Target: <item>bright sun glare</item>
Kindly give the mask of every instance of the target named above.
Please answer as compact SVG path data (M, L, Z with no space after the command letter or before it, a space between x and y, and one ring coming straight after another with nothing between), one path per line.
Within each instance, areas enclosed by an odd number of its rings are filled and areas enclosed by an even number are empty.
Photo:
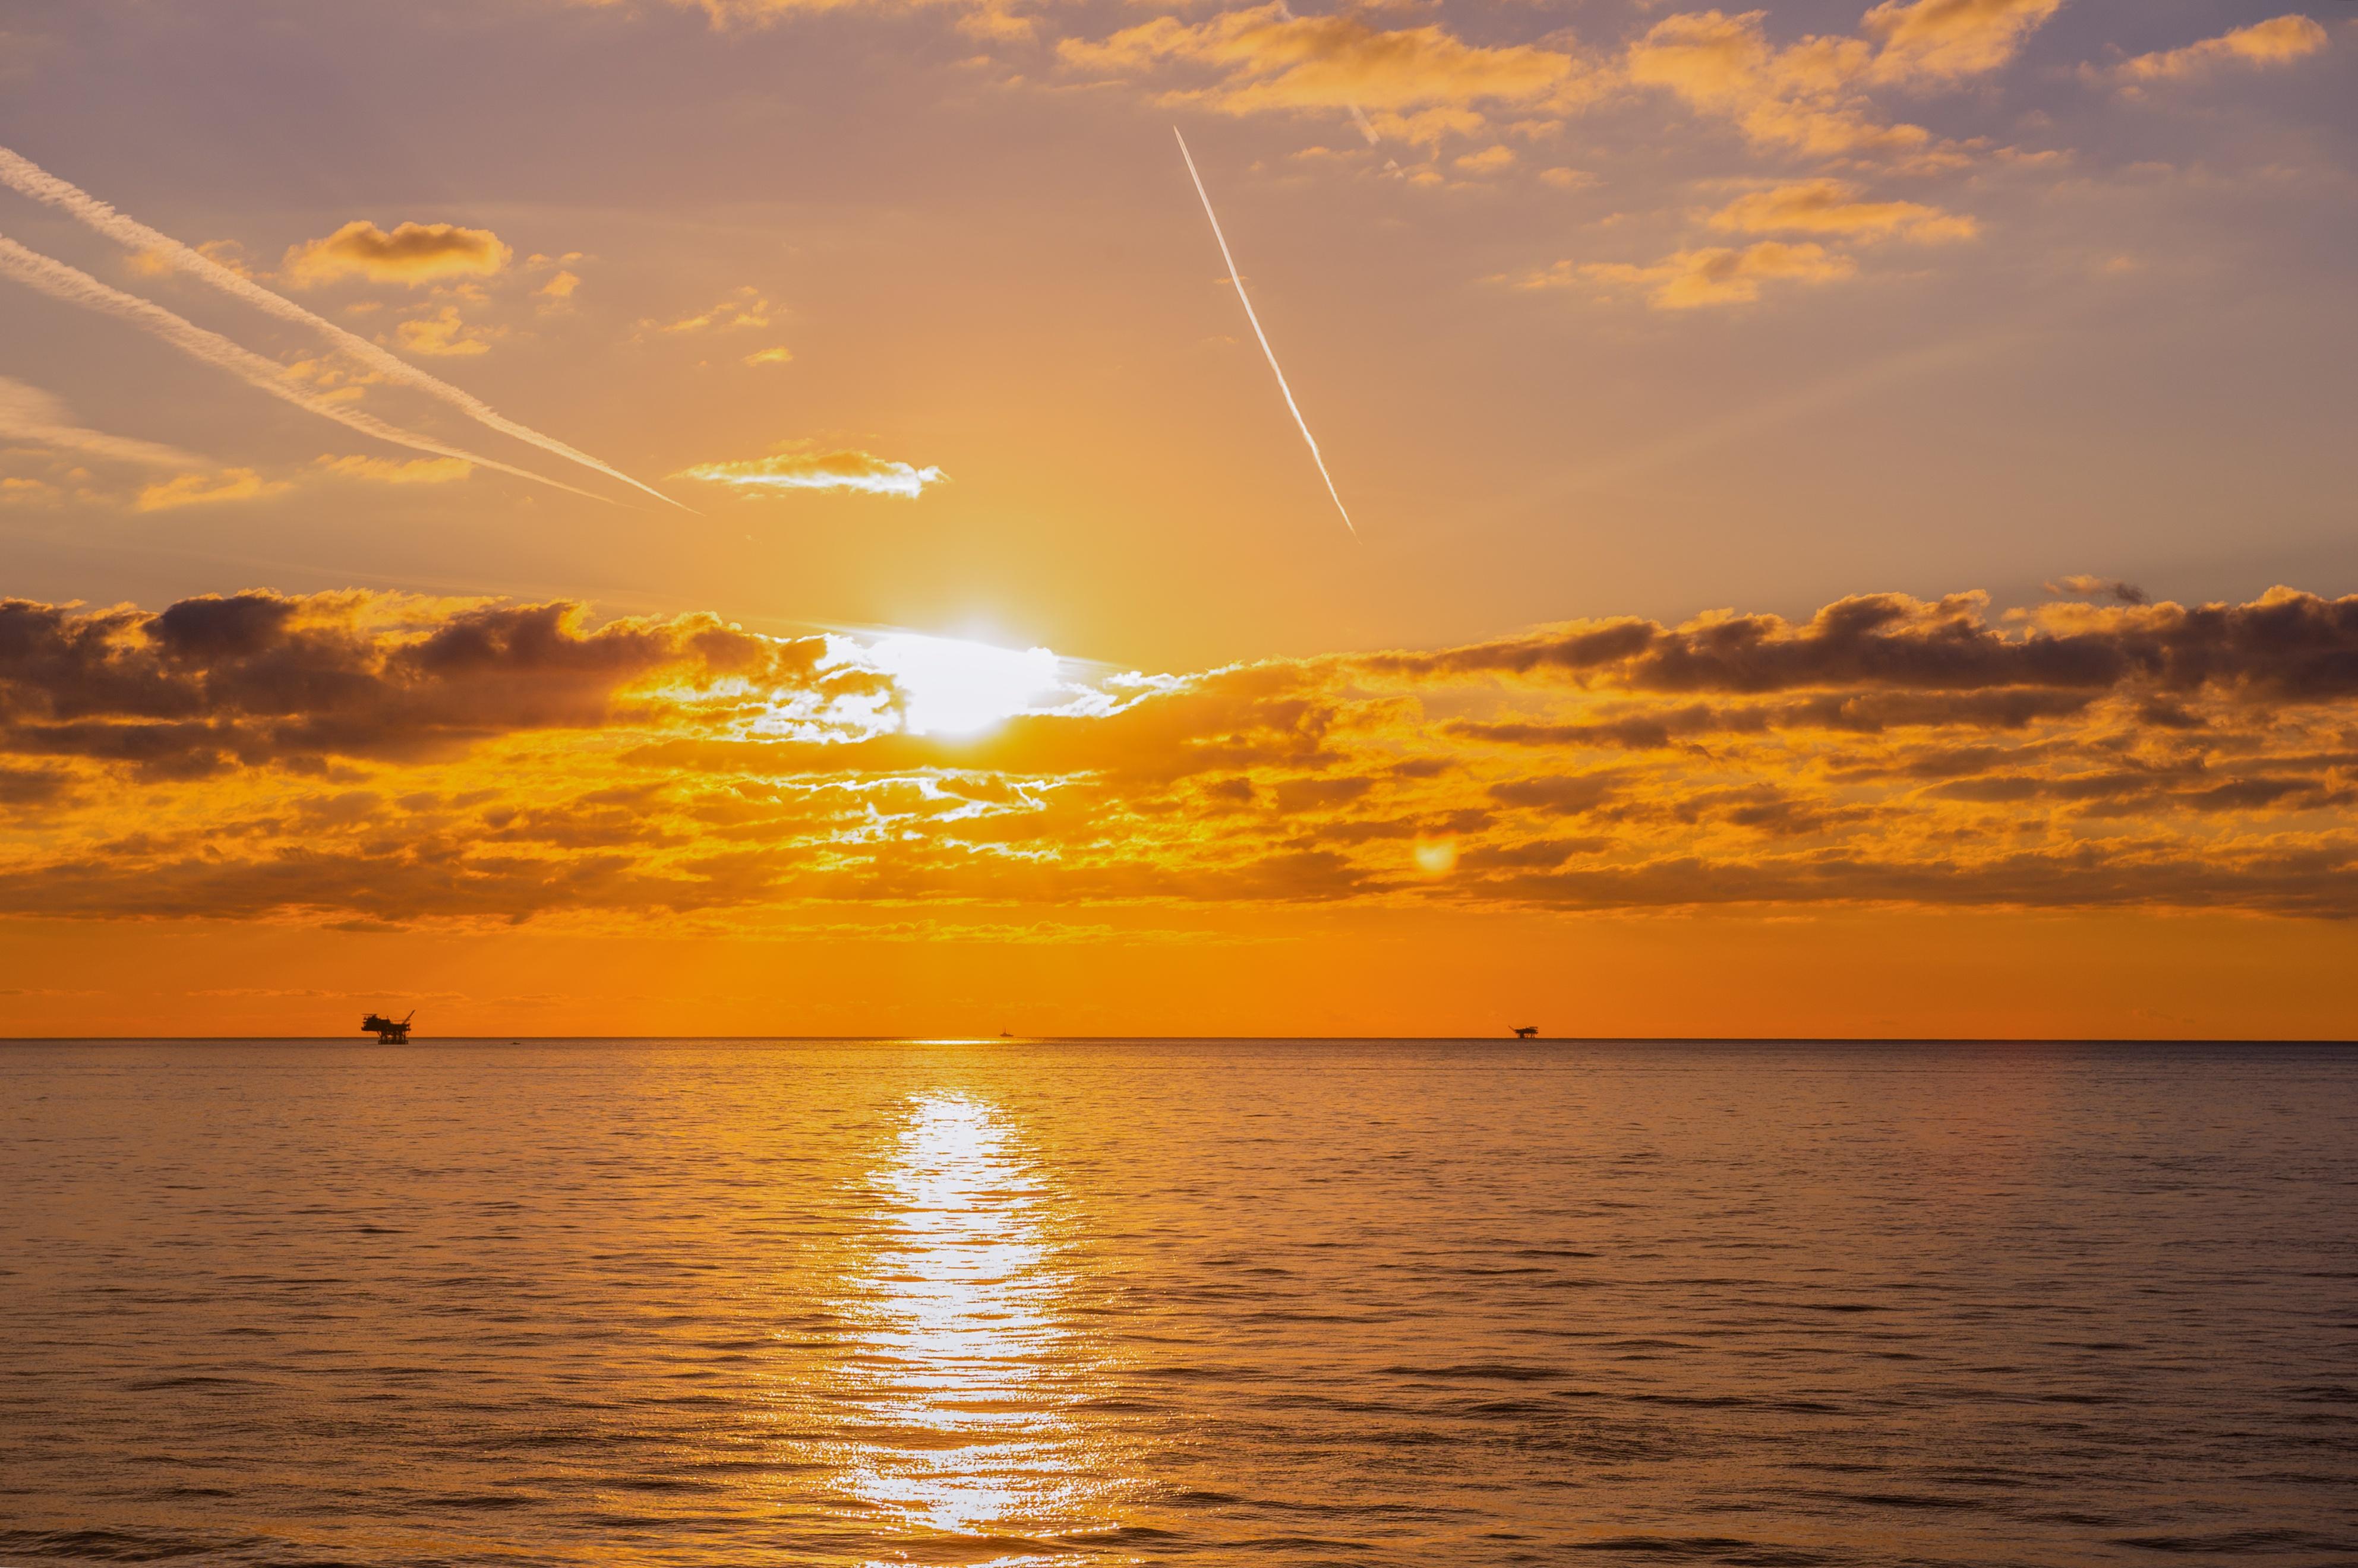
M1058 662L1052 651L1040 646L1020 651L976 642L910 633L893 633L867 644L871 660L893 677L904 696L906 728L916 733L966 733L980 730L1033 708L1058 687Z

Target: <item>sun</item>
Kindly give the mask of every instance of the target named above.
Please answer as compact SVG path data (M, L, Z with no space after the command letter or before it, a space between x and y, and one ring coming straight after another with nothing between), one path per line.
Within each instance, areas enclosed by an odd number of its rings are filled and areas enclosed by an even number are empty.
M1057 655L1042 646L1020 651L972 641L912 633L892 633L866 644L871 660L892 677L903 697L903 723L908 731L924 734L964 734L982 730L1035 708L1060 686Z

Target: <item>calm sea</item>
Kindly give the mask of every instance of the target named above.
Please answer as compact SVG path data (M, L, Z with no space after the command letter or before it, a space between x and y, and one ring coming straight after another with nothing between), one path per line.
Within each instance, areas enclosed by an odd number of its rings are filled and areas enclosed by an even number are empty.
M306 1564L1409 1563L2055 1564L2358 1563L2358 1050L2328 1046L1521 1044L1510 1043L425 1043L396 1048L340 1043L0 1044L0 1561Z

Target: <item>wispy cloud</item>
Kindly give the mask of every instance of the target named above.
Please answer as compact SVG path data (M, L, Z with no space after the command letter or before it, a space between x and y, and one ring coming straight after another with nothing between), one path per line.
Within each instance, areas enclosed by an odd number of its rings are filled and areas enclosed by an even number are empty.
M926 487L946 481L947 477L939 467L920 467L849 449L824 452L800 446L763 458L698 464L671 476L720 484L748 494L797 491L834 491L916 498Z
M1173 89L1165 102L1198 102L1228 114L1308 110L1375 111L1374 128L1397 130L1399 115L1410 111L1453 108L1459 124L1477 128L1485 122L1472 106L1488 103L1537 103L1572 91L1583 69L1568 51L1533 45L1483 46L1468 43L1438 25L1387 29L1353 16L1295 16L1281 0L1189 24L1169 16L1119 31L1101 40L1065 39L1058 45L1058 60L1069 70L1131 76L1178 66L1213 74L1209 86Z
M693 333L712 330L722 331L770 326L776 308L753 287L744 285L708 308L668 321L650 320L642 324L667 333Z
M2261 68L2288 64L2329 49L2331 40L2325 28L2306 16L2288 14L2172 50L2145 54L2123 61L2112 73L2124 83L2139 84L2190 79L2228 66Z
M1903 200L1865 201L1857 186L1839 179L1823 178L1788 183L1746 194L1714 214L1709 222L1714 228L1749 233L1798 232L1832 235L1865 243L1895 236L1923 244L1973 238L1979 231L1974 219L1920 202Z
M1760 298L1763 283L1782 282L1820 285L1848 278L1857 271L1855 260L1819 244L1763 241L1744 248L1707 247L1679 251L1652 265L1563 263L1512 279L1517 287L1538 289L1589 286L1609 290L1640 290L1656 310L1679 310L1753 303Z
M254 499L283 492L290 487L286 481L267 480L252 469L235 468L213 472L188 472L142 488L134 505L138 512L156 512L189 506Z
M17 381L0 375L0 441L18 442L102 459L156 467L189 468L202 460L178 449L154 442L112 435L76 426L62 404L50 395Z
M322 454L316 461L325 471L339 477L395 485L440 484L463 481L472 472L471 463L455 458L429 458L405 461L352 455Z
M1875 76L1888 81L1951 80L1989 72L2012 61L2027 37L2060 11L2064 0L1884 0L1863 16L1862 31L1881 42L1873 68Z
M502 333L471 325L461 318L456 306L445 303L436 313L401 322L395 331L400 344L414 352L440 357L467 357L487 352L492 340Z

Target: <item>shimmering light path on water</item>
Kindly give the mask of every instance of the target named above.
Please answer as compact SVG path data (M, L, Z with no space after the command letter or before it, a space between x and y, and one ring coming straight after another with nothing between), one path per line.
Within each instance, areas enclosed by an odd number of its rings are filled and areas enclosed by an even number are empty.
M1414 1563L2062 1564L2358 1561L2358 1050L2308 1046L1791 1046L1152 1042L1070 1044L0 1044L0 1561L308 1564Z

